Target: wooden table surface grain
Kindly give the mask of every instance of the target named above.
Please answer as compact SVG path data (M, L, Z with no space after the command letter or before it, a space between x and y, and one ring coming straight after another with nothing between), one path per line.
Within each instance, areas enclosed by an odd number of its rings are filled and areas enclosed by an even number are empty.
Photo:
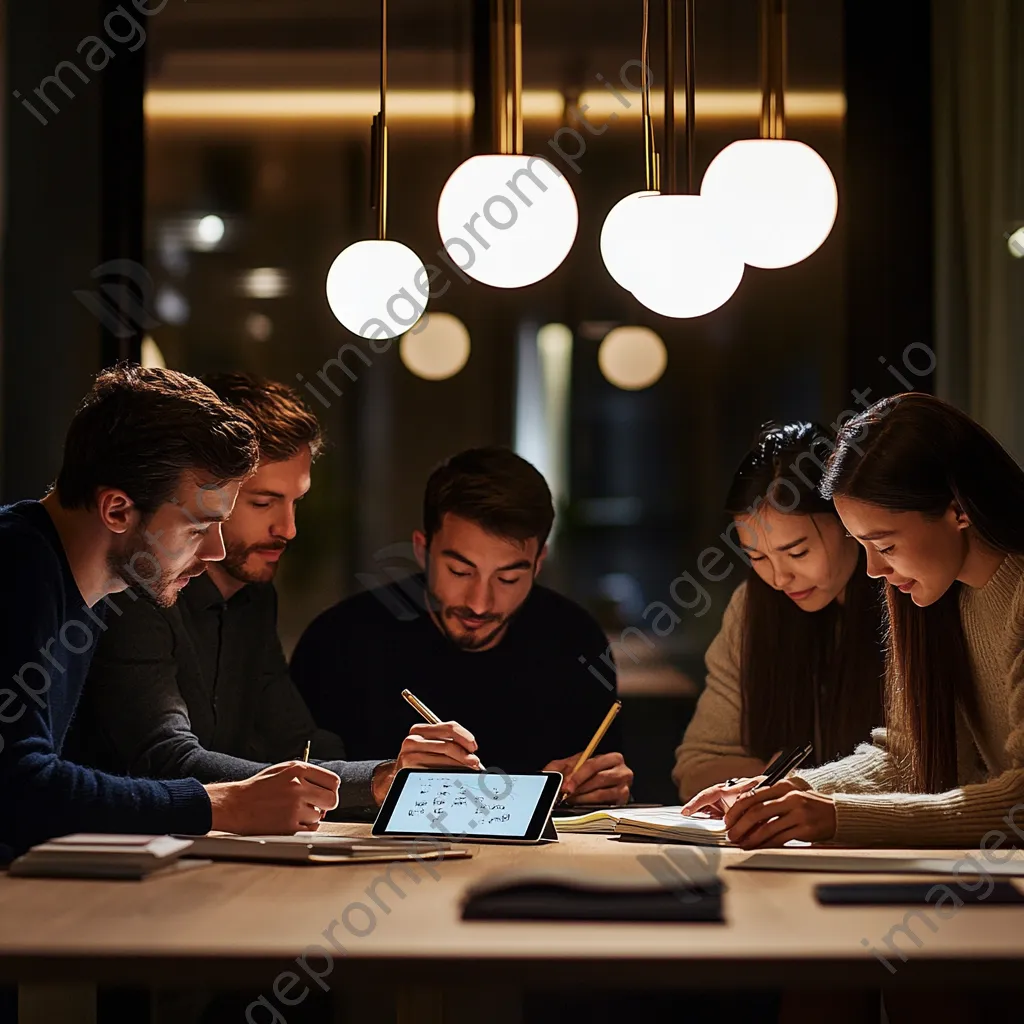
M896 933L895 944L908 960L883 943L904 920L906 907L822 908L814 902L813 885L853 877L799 872L724 871L726 924L462 922L458 913L466 886L493 871L525 864L609 865L621 872L642 871L636 857L667 849L656 845L624 843L610 837L574 835L541 847L471 844L473 859L419 864L302 867L223 863L142 882L18 879L0 875L0 983L40 984L58 975L66 982L164 984L185 977L228 985L258 983L290 967L306 952L313 970L330 971L330 985L400 975L409 984L455 985L501 972L521 984L584 982L604 986L742 987L810 980L812 984L1018 984L1024 970L1024 907L965 906L910 919L913 936ZM340 834L366 834L369 826L335 825L326 828ZM739 851L721 850L721 866L747 855ZM871 946L890 959L892 972L877 958Z

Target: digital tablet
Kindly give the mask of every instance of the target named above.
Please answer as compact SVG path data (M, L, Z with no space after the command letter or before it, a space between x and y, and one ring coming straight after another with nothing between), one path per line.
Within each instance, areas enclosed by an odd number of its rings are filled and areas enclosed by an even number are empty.
M372 829L373 836L406 837L435 837L441 840L463 842L537 843L543 838L553 806L561 790L562 774L554 772L509 775L497 769L478 771L467 769L402 769L397 773Z

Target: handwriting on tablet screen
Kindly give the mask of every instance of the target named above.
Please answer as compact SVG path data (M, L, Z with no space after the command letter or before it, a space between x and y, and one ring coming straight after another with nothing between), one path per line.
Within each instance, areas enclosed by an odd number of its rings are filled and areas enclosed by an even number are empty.
M481 835L521 835L526 831L545 785L544 777L506 775L492 772L447 774L439 772L410 774L392 814L387 831L471 836L474 832Z

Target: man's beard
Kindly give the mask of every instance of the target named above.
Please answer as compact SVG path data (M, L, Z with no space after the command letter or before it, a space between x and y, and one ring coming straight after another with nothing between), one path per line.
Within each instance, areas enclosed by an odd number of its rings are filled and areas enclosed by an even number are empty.
M175 604L181 588L175 584L184 576L196 576L205 571L206 563L199 558L183 570L171 570L162 564L145 538L145 524L141 524L136 530L124 538L120 547L107 554L107 566L111 576L122 581L128 586L141 589L160 607L169 608Z
M233 544L227 542L225 537L226 550L224 559L219 563L221 568L235 580L247 584L252 583L267 582L273 579L277 571L279 562L267 562L262 569L254 571L246 569L246 563L253 552L260 550L284 550L288 543L284 541L246 545L241 543Z
M450 621L458 622L461 616L474 617L471 609L465 606L444 606L437 594L428 587L427 593L431 609L445 636L456 646L465 651L472 651L487 647L500 634L506 630L509 624L521 608L522 604L506 615L495 614L483 617L484 621L493 623L493 627L483 635L476 633L455 634L449 626Z

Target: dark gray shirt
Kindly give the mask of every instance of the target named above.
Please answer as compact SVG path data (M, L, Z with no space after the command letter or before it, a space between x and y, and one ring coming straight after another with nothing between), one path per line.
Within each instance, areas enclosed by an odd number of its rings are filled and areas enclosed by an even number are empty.
M213 582L205 573L187 584L173 608L160 608L147 599L121 595L113 599L122 614L107 611L108 628L99 641L69 744L86 763L111 772L149 778L193 778L209 783L247 779L273 763L302 757L306 742L311 740L311 759L341 776L340 807L352 808L372 805L371 779L378 760L345 762L343 744L336 734L319 729L290 677L277 631L277 594L272 584L248 584L226 602Z

